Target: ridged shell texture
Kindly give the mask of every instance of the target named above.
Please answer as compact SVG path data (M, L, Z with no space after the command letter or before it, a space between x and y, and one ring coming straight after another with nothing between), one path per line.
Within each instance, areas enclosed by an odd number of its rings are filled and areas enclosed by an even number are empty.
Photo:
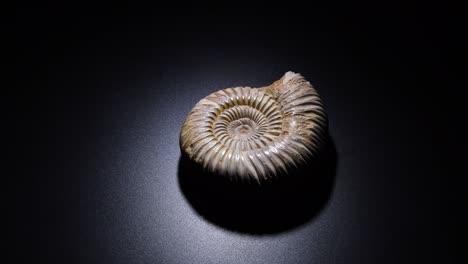
M313 86L299 74L288 72L280 79L269 86L260 88L240 87L223 89L208 96L197 103L187 117L181 131L180 138L181 150L191 159L210 172L228 177L232 180L246 182L264 182L282 175L287 175L292 169L302 166L318 153L324 142L327 128L327 117L319 97Z

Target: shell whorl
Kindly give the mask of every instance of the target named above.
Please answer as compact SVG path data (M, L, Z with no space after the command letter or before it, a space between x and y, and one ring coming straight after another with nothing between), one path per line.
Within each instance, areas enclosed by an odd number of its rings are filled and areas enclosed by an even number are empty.
M327 128L327 117L319 97L313 86L299 74L288 72L281 79L268 86L260 88L240 87L223 89L208 96L197 103L187 117L181 131L180 138L181 149L190 159L203 166L204 169L217 174L224 175L234 180L261 182L282 175L287 174L290 170L303 164L318 153L324 142Z

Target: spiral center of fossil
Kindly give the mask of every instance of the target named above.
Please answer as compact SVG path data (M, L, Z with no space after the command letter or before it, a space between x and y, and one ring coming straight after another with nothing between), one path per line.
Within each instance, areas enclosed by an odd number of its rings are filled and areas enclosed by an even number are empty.
M240 135L244 135L249 133L251 129L248 125L243 125L237 128L236 129L236 133L238 133Z
M243 140L247 140L249 139L257 133L259 129L259 125L254 121L249 118L242 118L234 120L228 124L228 129L227 127L228 133L234 139Z
M233 147L240 151L245 151L265 147L265 144L272 141L280 134L282 125L281 114L278 107L273 99L265 95L254 97L253 101L246 105L240 104L231 106L227 103L223 107L219 113L213 113L213 122L211 126L211 131L213 135L220 144L227 147Z

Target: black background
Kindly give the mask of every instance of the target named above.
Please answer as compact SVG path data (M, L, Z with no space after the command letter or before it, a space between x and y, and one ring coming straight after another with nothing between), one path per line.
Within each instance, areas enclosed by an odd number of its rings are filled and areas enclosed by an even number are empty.
M13 177L14 235L12 242L16 262L28 260L50 263L409 263L415 262L454 263L463 249L458 242L463 211L461 173L456 170L464 160L461 130L455 129L467 119L456 117L462 106L463 72L456 61L461 59L463 28L460 7L429 3L405 5L377 3L347 4L304 4L284 2L262 5L229 3L212 5L171 3L172 7L152 6L51 4L43 6L17 6L11 28L15 35L17 84L11 102L13 141L14 151L9 153L15 173L3 177ZM218 89L235 86L264 86L278 79L288 70L302 73L318 90L328 112L336 162L324 198L317 207L313 196L304 196L300 204L284 197L265 206L279 209L271 221L272 229L232 227L239 219L248 220L252 211L239 210L226 221L217 221L223 214L199 209L209 206L194 199L189 193L210 191L199 184L182 182L192 174L180 159L178 134L185 117L197 101ZM220 200L208 201L223 207L222 193L218 193Z

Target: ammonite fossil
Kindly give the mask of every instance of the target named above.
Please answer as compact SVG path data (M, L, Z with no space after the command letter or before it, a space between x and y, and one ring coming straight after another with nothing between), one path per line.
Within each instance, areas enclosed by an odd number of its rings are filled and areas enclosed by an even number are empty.
M297 168L302 166L317 154L325 142L327 130L327 117L320 99L313 86L299 74L288 71L281 79L268 86L259 88L241 87L229 88L221 90L209 95L197 103L187 117L181 131L180 138L180 144L182 152L209 172L227 177L233 180L263 182L287 174Z

